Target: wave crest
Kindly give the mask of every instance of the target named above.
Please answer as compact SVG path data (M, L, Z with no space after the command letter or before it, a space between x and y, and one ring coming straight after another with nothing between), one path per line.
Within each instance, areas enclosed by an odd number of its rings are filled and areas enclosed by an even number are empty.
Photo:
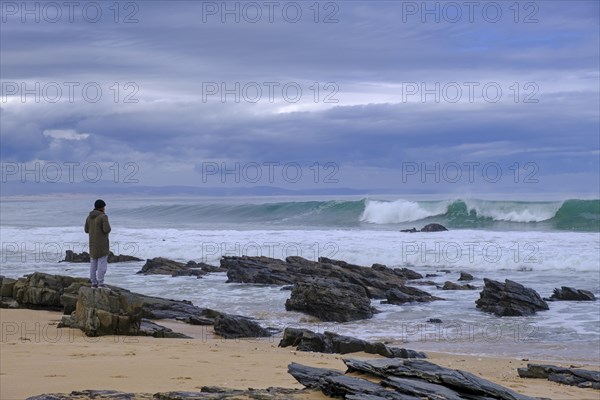
M360 217L360 221L378 224L393 224L407 222L413 222L437 215L441 215L447 212L449 202L437 202L433 203L415 202L400 199L395 201L390 202L371 200L366 200L365 209Z

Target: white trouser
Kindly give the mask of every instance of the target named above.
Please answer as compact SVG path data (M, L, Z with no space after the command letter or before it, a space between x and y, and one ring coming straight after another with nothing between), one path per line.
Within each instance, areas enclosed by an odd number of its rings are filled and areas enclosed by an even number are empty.
M107 261L108 255L106 256L95 259L91 259L90 270L90 278L92 282L92 285L104 284L104 277L106 273L107 269Z

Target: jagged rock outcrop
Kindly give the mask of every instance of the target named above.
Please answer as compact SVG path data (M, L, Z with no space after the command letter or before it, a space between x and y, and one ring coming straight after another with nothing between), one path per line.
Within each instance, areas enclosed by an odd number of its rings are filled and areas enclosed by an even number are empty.
M448 229L442 225L441 224L433 223L425 226L419 231L422 232L435 232L448 231Z
M572 386L576 386L582 388L591 388L600 390L600 371L595 371L576 368L565 368L552 365L534 364L528 364L526 368L518 368L517 371L521 378L547 379L551 381Z
M90 263L90 257L89 253L85 252L79 253L75 253L71 250L66 250L65 258L62 262L85 263ZM116 255L109 251L108 259L108 263L130 262L133 261L144 261L141 259L133 256L127 255Z
M279 347L286 347L290 346L294 347L299 351L304 351L324 353L333 353L344 354L358 352L363 352L371 354L377 354L385 357L394 358L427 358L424 353L402 348L390 347L380 342L370 342L363 340L330 332L318 333L306 329L288 328L284 330L283 337L279 343Z
M539 311L549 310L548 305L535 290L526 287L516 282L507 279L504 284L490 279L484 278L485 287L480 294L480 299L476 300L476 306L483 311L492 313L498 316L523 316L532 315Z
M200 264L190 261L186 264L161 257L157 257L152 259L148 259L141 269L137 274L149 275L153 274L158 275L169 275L173 277L178 276L195 276L199 278L209 273L202 269L203 266L212 267L207 264L202 263Z
M90 279L56 275L36 272L18 279L14 282L10 280L6 282L7 287L12 286L13 297L2 297L2 304L6 306L49 310L62 311L69 316L76 308L79 290L84 287L91 288ZM116 293L134 297L138 301L142 303L142 318L151 319L174 319L196 325L213 325L216 317L222 314L214 310L201 308L194 305L189 301L183 300L174 300L140 294L108 284L107 288ZM2 284L9 278L3 278Z
M142 318L139 329L137 333L138 336L149 336L157 338L192 338L184 334L175 332L171 329L160 325L146 319Z
M130 293L122 293L114 292L109 289L95 289L87 287L80 287L76 307L72 315L63 317L60 327L80 328L87 336L122 335L139 335L142 310L142 303L140 299Z
M299 311L316 317L324 321L346 322L356 320L372 318L375 310L371 307L370 300L363 286L348 283L334 282L323 280L319 280L309 283L296 283L291 292L291 296L285 303L286 310L291 311Z
M443 300L443 299L432 295L429 293L420 289L408 286L401 286L403 287L395 288L390 290L385 293L387 299L382 303L393 304L402 304L414 302L429 302L437 300Z
M348 368L348 372L356 372L383 379L380 385L392 388L399 394L411 396L418 398L431 398L432 394L438 394L443 399L486 398L513 400L530 400L534 398L517 393L510 389L478 377L469 372L442 367L429 361L418 359L386 359L366 360L346 359L344 361Z
M443 286L438 286L439 289L444 290L475 290L478 288L475 286L470 284L466 284L462 285L449 281L446 281Z
M242 316L225 314L221 314L215 318L214 327L215 333L227 339L233 338L268 337L272 335L272 332L267 329L261 327L257 322L250 318Z
M458 280L459 281L470 281L474 280L474 276L469 273L460 271L460 276Z
M22 308L45 309L59 311L63 309L63 305L60 298L67 288L85 285L91 285L89 279L85 278L78 278L66 276L46 274L46 273L35 272L19 279L13 285L13 297L19 304Z
M580 289L576 289L571 287L562 286L561 288L555 288L551 297L543 300L550 301L594 301L597 299L592 292L585 290Z
M414 227L410 229L403 229L399 232L406 233L429 232L435 232L448 231L448 229L443 226L443 225L435 223L430 224L426 225L420 230L418 230Z
M318 262L307 260L301 257L287 257L285 261L266 257L234 256L236 257L223 257L220 262L221 267L227 269L228 282L282 285L291 285L297 283L308 283L320 279L326 279L332 282L349 283L362 286L370 298L383 299L387 290L404 285L405 281L417 277L421 278L421 274L405 269L393 269L380 264L375 264L371 267L365 267L351 264L341 261L321 257Z

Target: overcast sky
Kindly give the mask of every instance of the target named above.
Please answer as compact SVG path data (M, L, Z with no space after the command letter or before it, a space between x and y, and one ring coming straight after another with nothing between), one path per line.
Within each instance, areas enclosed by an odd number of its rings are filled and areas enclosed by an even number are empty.
M30 3L2 1L0 33L1 57L1 152L4 180L22 179L19 169L55 162L53 169L40 170L41 178L53 179L58 164L65 179L71 162L80 181L80 167L93 162L102 167L102 180L114 180L117 162L120 183L130 174L140 185L247 186L384 189L406 192L440 193L525 192L598 193L600 144L599 1L473 2L341 1L254 2L144 1L126 2ZM224 174L222 166L235 172Z

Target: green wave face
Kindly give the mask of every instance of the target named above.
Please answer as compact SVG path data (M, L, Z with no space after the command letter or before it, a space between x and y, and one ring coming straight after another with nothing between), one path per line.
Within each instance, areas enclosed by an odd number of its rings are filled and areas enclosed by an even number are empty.
M570 200L555 202L536 202L469 200L411 201L401 199L393 201L363 199L356 201L300 201L269 203L215 204L187 204L153 205L121 210L113 210L117 215L127 218L150 218L172 222L193 223L226 223L286 227L312 226L317 227L351 227L400 229L413 226L419 228L428 223L440 223L451 229L526 230L567 230L589 232L600 232L600 200Z
M553 222L556 229L563 230L586 231L600 231L600 200L566 200L553 218Z

